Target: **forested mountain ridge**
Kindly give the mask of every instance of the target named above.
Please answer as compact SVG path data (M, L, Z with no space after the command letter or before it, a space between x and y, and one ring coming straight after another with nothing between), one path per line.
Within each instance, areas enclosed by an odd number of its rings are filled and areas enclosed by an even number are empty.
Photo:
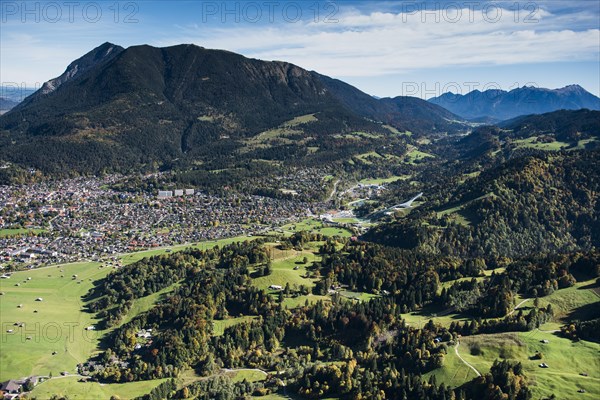
M460 119L443 109L419 99L407 98L376 100L352 87L284 62L269 62L247 58L227 51L209 50L193 45L180 45L164 48L141 45L126 49L107 43L72 63L61 77L51 80L17 107L0 118L0 158L25 167L33 167L50 174L68 170L81 173L97 173L107 170L125 172L169 164L174 160L185 163L193 160L212 161L219 152L210 148L226 148L225 157L232 157L248 146L246 140L300 117L311 116L295 125L306 124L306 129L292 144L294 155L282 158L287 160L302 159L306 154L306 140L317 141L313 147L318 147L332 135L358 131L390 133L382 124L417 133L434 130L440 133L453 132L465 128ZM274 145L274 152L290 154L290 146Z
M567 110L563 110L537 115L528 115L505 121L498 124L500 128L511 131L514 138L525 138L538 135L552 135L556 140L568 142L591 138L600 138L600 111L582 109L573 111Z
M542 153L517 158L483 172L478 176L469 180L467 184L448 189L443 193L432 193L424 206L415 210L407 217L371 230L364 238L370 240L420 251L465 256L513 257L541 253L557 253L598 247L600 234L600 217L597 194L600 189L600 178L597 168L589 168L600 163L600 150L553 153Z

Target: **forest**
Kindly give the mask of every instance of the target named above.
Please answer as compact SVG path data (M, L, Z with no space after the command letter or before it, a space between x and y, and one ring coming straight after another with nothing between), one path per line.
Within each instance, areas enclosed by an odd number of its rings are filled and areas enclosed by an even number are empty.
M400 248L300 232L288 237L277 237L280 248L299 249L317 243L319 259L308 268L312 276L319 277L313 289L316 294L327 294L330 288L342 286L349 289L378 295L368 301L353 301L334 293L328 302L321 300L290 308L283 306L284 297L293 295L289 288L276 293L254 287L251 280L257 274L269 276L271 261L265 238L207 250L187 250L180 253L147 258L112 273L88 294L89 308L109 326L118 326L107 338L105 351L97 358L92 371L93 378L102 382L126 382L178 376L189 369L206 378L182 387L167 382L143 398L149 399L170 398L228 399L290 391L303 398L380 399L531 399L531 393L520 363L497 361L488 373L455 389L422 376L443 366L449 349L459 338L476 334L532 330L553 318L553 307L535 305L531 310L514 312L516 294L537 299L571 286L579 279L599 277L600 253L595 251L517 258L462 258L414 252ZM463 323L457 322L445 327L432 321L420 327L409 325L403 317L413 311L434 306L472 316ZM174 284L174 288L154 308L121 325L118 320L134 300ZM217 372L222 369L257 368L269 372L266 380L257 382L235 382ZM566 336L587 338L594 335L593 320L564 327ZM253 320L239 323L225 329L221 336L213 336L213 324L217 321L240 315L252 316ZM136 332L152 331L152 339L140 339Z

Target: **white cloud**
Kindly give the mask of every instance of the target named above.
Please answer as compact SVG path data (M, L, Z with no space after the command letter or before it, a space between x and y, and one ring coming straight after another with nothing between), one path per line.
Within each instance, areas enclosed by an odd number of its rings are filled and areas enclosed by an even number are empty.
M545 10L538 10L535 15L536 23L524 23L527 13L517 14L512 10L502 9L486 14L476 10L462 9L460 13L448 14L441 10L436 13L380 13L361 14L354 10L339 17L339 24L308 23L277 26L266 29L261 26L242 26L235 28L208 30L204 27L183 28L180 36L162 40L159 44L173 44L179 42L192 42L206 47L233 50L255 58L287 61L334 76L371 76L401 73L423 68L441 68L457 66L506 65L582 60L594 60L598 58L600 29L575 31L566 26L578 26L572 22L590 19L588 14L580 12L567 16L557 16Z
M146 22L132 25L114 24L107 18L96 24L34 24L2 23L0 66L0 81L37 82L58 76L70 62L106 40L125 46L144 43L161 46L183 43L193 43L210 48L219 48L239 52L247 56L271 60L283 60L333 76L356 77L380 76L407 73L424 69L440 69L463 66L514 65L524 64L599 60L600 32L597 23L597 10L578 9L557 13L542 8L535 11L535 23L525 22L529 12L521 10L518 14L508 8L489 10L488 14L472 9L412 13L365 11L366 5L360 9L349 7L341 9L336 18L338 23L311 22L264 24L190 24L183 20L180 25ZM141 21L153 21L148 18L140 18Z

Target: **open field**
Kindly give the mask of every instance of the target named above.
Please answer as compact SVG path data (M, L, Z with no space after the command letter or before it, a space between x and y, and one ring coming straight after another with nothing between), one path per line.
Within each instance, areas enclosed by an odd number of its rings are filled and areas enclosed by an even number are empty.
M130 399L147 393L167 379L116 384L102 384L95 382L78 382L79 377L75 376L55 378L40 384L32 391L32 396L41 399L47 399L56 394L62 396L68 396L69 399L79 399L83 400L98 399L108 399L114 395L124 399Z
M346 290L342 290L341 292L340 290L340 295L346 298L355 300L364 301L368 301L374 298L379 297L379 295L369 293L361 292L357 292Z
M84 262L13 273L10 279L0 280L0 290L5 293L0 299L2 333L1 331L0 381L34 374L47 375L51 372L55 377L62 371L75 372L76 364L84 361L97 349L99 333L94 331L84 331L85 327L93 325L96 321L91 314L82 311L83 303L81 299L92 287L93 282L104 277L110 272L109 268L99 268L99 263ZM13 326L14 322L25 323L24 327ZM35 301L40 296L44 301ZM11 328L15 333L6 333ZM77 275L77 279L72 279L72 275Z
M525 139L518 139L512 142L519 148L530 148L542 150L553 151L557 151L569 147L569 143L559 141L555 141L548 143L541 142L537 142L538 137L536 136Z
M389 125L383 125L384 128L388 129L391 133L395 134L400 135L412 136L412 132L409 131L401 132L396 128Z
M293 255L288 258L274 261L272 264L272 273L269 275L253 279L253 285L261 289L269 290L269 286L274 285L278 285L284 287L288 282L291 287L304 285L309 288L314 287L315 279L304 278L306 271L306 267L310 265L316 259L315 255L311 252L306 251L298 252L291 251L291 254L297 253L297 255ZM308 257L309 264L302 264L303 257ZM297 267L297 271L293 269ZM276 293L276 291L270 291Z
M121 325L126 323L132 320L136 316L151 309L162 297L171 292L175 289L178 284L177 283L162 290L147 296L133 300L133 304L131 308L127 314L122 320Z
M240 382L244 380L251 382L255 382L262 381L266 379L266 375L263 371L248 369L241 369L230 372L232 380L235 382Z
M589 318L589 313L593 313L600 314L600 296L592 289L596 288L595 279L587 281L578 282L572 287L558 290L546 297L539 298L540 306L544 307L551 303L554 311L555 319L559 320L570 319L582 319Z
M414 164L417 160L421 160L427 158L431 158L435 157L434 155L424 152L418 150L418 149L414 148L408 152L405 157L405 162L406 162L410 164Z
M520 332L493 334L485 334L461 337L459 351L462 358L483 374L488 372L494 360L510 359L522 362L526 374L533 384L534 399L539 399L554 394L559 398L598 398L600 394L600 344L584 341L574 342L558 336L553 331L558 330L563 323L559 322L562 318L586 317L585 312L593 312L600 303L600 298L595 291L595 280L579 282L571 288L557 290L553 294L539 299L541 307L551 303L558 321L544 324L540 329L529 332ZM474 377L475 373L455 355L453 347L449 347L443 367L425 375L426 379L435 374L438 383L443 382L456 388ZM403 315L407 322L416 326L422 326L430 319L447 327L452 321L461 321L469 319L466 315L451 313L444 315L442 310L426 309L422 311ZM530 307L533 300L517 296L517 303L524 301L522 308ZM529 358L539 351L543 354L543 360L533 360ZM547 363L550 368L539 368L541 362ZM585 394L577 393L578 389L585 389ZM487 276L493 271L485 271ZM541 340L549 340L546 345ZM471 349L480 349L479 353ZM587 377L579 374L588 373Z
M511 359L519 361L523 364L525 373L534 384L532 388L534 394L533 398L537 399L553 394L560 399L575 398L600 398L600 360L598 356L600 349L600 344L584 341L574 342L557 336L552 333L535 330L530 332L487 335L479 335L461 338L460 354L467 362L471 364L482 373L487 372L495 359ZM544 355L542 360L529 360L536 352L540 352ZM471 354L470 348L480 347L482 353L478 355ZM548 364L549 368L539 368L541 362ZM586 389L586 394L577 393L577 389ZM542 340L549 340L547 344L542 343ZM589 376L581 376L584 372Z
M0 238L9 237L20 235L36 235L45 231L44 229L19 228L11 228L9 229L0 229Z
M77 377L59 377L61 372L76 373L76 365L86 360L98 350L99 340L107 331L85 331L85 327L94 325L97 321L92 314L83 311L84 302L82 298L92 287L94 282L103 278L113 270L97 262L81 262L12 273L11 279L0 279L0 291L4 293L0 298L0 322L2 326L0 349L0 381L34 375L46 375L53 374L54 378L37 386L34 393L39 398L48 398L52 394L68 394L70 399L108 398L113 395L129 398L146 393L162 381L157 381L102 385L95 383L77 382ZM152 295L134 300L133 306L122 322L127 322L137 315L150 309L162 295L173 290L176 284ZM126 265L150 256L183 250L191 245L182 245L129 254L120 256ZM240 237L197 243L193 247L206 248L218 245L222 246L236 241L256 239L249 237ZM237 319L217 322L215 329L222 334L223 329L241 321ZM14 326L15 322L24 323L24 327ZM40 296L43 301L35 301ZM77 275L76 280L71 277Z
M302 285L308 288L311 293L317 279L309 278L305 278L308 272L307 268L320 259L316 252L321 243L319 242L311 242L306 247L308 250L299 251L293 250L280 250L275 243L268 244L272 258L272 271L270 275L253 279L253 285L270 293L275 296L279 295L279 290L269 290L270 285L277 285L284 288L288 282L292 290L297 289ZM330 297L317 295L310 293L307 295L300 295L296 297L288 297L284 298L282 303L284 307L291 309L303 305L307 302L312 303L319 301L330 301ZM308 262L305 264L303 260L305 256Z
M360 154L353 157L361 161L362 163L367 164L372 164L372 159L379 159L384 158L380 154L374 151L371 151L371 152Z
M325 227L321 221L311 218L299 222L283 226L282 228L284 231L293 232L308 231L322 234L326 236L331 236L350 237L354 234L348 230L344 228L330 227Z
M443 383L453 388L458 387L467 382L473 379L477 376L474 371L461 361L456 354L453 347L449 345L448 352L444 358L444 362L443 367L424 374L424 380L429 380L430 376L435 375L438 384ZM462 347L460 350L465 351Z
M193 244L186 244L164 247L121 255L120 257L124 265L127 265L140 260L146 257L184 250L188 248L205 249L211 248L217 245L221 247L233 243L247 240L250 241L259 238L259 236L252 236L250 237L244 236L215 240L198 242Z
M219 336L223 335L225 329L232 326L242 323L246 322L250 322L257 318L252 316L241 316L243 317L230 318L222 320L213 320L213 336Z
M386 178L382 178L364 179L360 181L360 183L365 184L369 184L380 185L393 182L400 180L405 180L409 179L413 176L411 175L403 175L399 176L394 176Z

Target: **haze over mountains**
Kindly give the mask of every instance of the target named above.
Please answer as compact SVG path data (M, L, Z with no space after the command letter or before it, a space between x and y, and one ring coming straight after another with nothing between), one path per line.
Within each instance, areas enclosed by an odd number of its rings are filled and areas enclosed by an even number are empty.
M546 113L562 109L571 110L586 108L592 110L600 110L600 99L578 85L571 85L554 90L527 86L507 91L492 89L484 91L475 90L464 95L451 93L445 93L438 97L432 98L429 102L441 106L466 119L473 120L491 120L500 121L514 118L521 115Z

